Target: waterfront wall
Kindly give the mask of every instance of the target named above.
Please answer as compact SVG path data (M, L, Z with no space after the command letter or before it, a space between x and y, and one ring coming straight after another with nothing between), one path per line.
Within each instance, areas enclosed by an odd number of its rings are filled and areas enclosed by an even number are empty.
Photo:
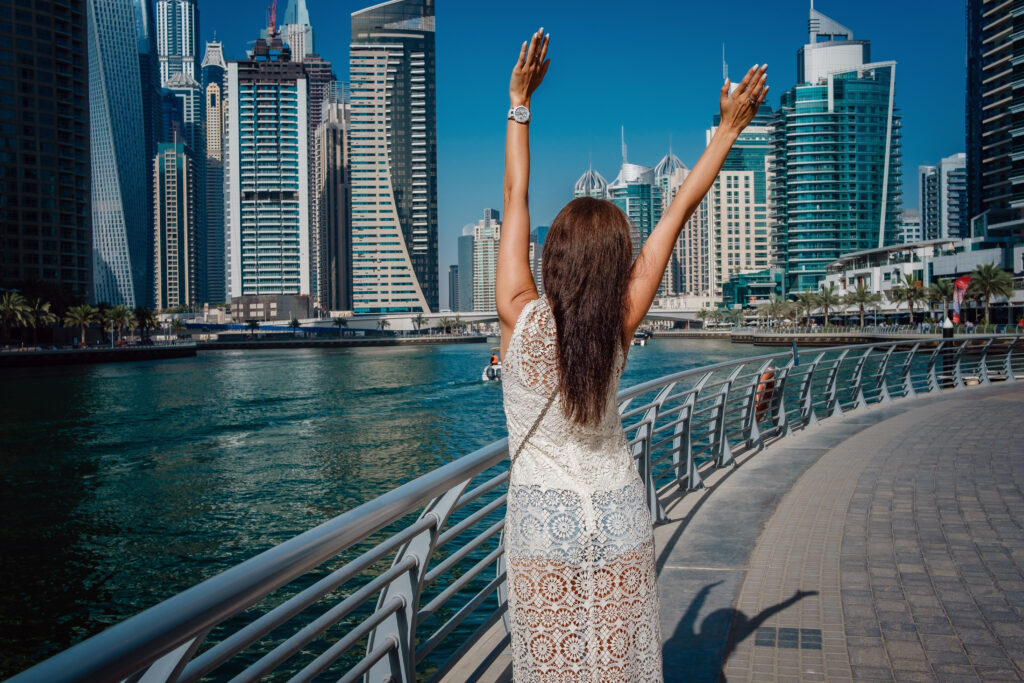
M197 349L196 344L176 344L165 346L154 346L107 348L68 349L29 351L14 351L0 352L0 368L35 367L39 366L70 365L169 359L195 356Z
M331 339L319 338L309 338L237 339L222 341L198 342L198 349L202 351L301 348L338 348L454 344L486 343L488 339L485 335L425 335L423 336L393 337L389 336L373 337L351 337Z

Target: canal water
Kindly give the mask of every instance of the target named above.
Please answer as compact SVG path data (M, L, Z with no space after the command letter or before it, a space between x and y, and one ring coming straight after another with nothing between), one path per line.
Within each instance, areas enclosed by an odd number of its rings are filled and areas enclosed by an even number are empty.
M0 469L2 524L0 531L0 676L6 677L196 583L425 472L505 435L500 384L479 381L490 352L485 344L410 347L201 352L196 358L93 366L8 370L0 374ZM677 371L768 351L721 340L654 339L644 348L632 348L622 387Z

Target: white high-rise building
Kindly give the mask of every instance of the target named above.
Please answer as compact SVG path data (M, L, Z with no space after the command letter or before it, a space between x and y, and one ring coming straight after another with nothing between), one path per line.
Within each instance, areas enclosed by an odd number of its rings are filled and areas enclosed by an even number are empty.
M430 0L393 0L353 13L350 52L350 91L351 111L349 143L351 152L353 308L357 313L397 313L438 311L437 192L434 3Z
M473 311L496 311L495 296L495 278L501 230L500 212L494 209L485 209L483 217L473 228Z
M689 173L689 169L672 151L670 143L669 153L655 166L655 182L660 187L663 206L662 215L668 209ZM683 238L681 233L671 256L663 281L663 290L666 294L674 296L682 294L680 260L683 244Z
M303 62L306 55L315 54L313 32L305 0L289 0L284 16L284 22L281 28L281 34L284 41L290 48L292 55L292 61Z
M906 209L901 212L901 218L899 226L898 241L902 244L911 244L923 241L921 214L918 210Z
M270 40L258 39L249 60L228 63L227 80L228 115L224 149L226 181L226 218L229 236L231 298L260 295L309 295L311 291L310 235L308 166L307 91L306 74L301 63L287 61L280 37L274 36Z
M156 33L161 85L165 83L178 73L184 73L196 82L199 78L198 43L198 26L199 16L196 0L156 0Z
M966 153L958 153L942 159L937 165L923 165L918 167L919 181L922 238L927 240L968 237L969 229L967 211L967 188Z

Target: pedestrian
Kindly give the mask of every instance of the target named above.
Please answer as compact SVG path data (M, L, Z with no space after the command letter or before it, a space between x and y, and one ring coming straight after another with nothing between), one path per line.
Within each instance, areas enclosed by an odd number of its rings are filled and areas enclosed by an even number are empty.
M610 201L587 197L574 199L561 210L550 226L543 252L544 297L539 295L530 269L528 192L530 165L529 133L531 97L547 73L549 37L539 30L523 45L511 78L506 144L503 221L496 275L495 300L500 322L504 404L509 436L510 463L505 544L513 677L514 681L662 681L661 647L652 526L642 483L622 429L615 400L631 339L651 306L681 230L709 190L734 142L755 115L767 92L766 67L752 68L730 93L728 79L720 93L721 118L715 134L633 262L630 219ZM597 107L589 115L601 117L604 111Z

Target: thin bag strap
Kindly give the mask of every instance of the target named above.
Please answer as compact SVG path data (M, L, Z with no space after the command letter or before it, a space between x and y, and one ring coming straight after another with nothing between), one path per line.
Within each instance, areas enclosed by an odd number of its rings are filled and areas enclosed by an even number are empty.
M526 444L533 435L536 429L548 411L558 391L556 387L549 397L544 407L527 433L519 445L514 455L512 455L510 462L510 469Z

